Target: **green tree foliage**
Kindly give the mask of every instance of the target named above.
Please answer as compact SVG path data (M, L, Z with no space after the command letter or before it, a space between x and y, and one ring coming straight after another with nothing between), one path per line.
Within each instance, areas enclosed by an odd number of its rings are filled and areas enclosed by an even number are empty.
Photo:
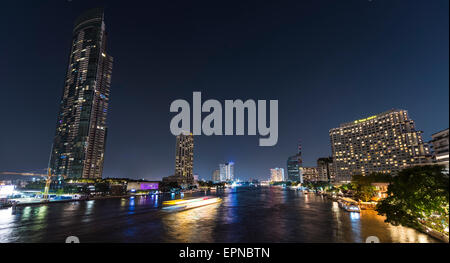
M446 227L448 229L449 215L448 211L449 207L449 176L443 172L444 167L440 166L418 166L402 170L392 181L388 188L388 197L384 199L378 204L376 209L380 215L386 215L386 221L394 225L401 225L413 227L419 227L420 223L427 225L439 231L444 232Z
M367 176L358 175L352 176L351 189L355 191L355 197L364 202L370 201L376 194L376 188L371 184L373 183L392 182L392 177L388 174L374 173Z
M355 197L360 200L364 202L369 202L375 196L376 192L376 190L374 186L370 185L358 185L356 189Z

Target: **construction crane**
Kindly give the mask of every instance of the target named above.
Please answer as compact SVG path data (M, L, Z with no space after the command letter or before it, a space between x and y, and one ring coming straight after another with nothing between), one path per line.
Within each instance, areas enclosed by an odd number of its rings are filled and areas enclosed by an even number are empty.
M52 178L51 169L49 168L47 168L47 174L42 174L27 172L0 172L0 175L14 175L31 176L35 176L46 177L46 182L44 190L43 198L47 200L48 199L48 195Z
M52 179L51 168L48 168L48 173L45 186L44 190L43 199L47 200L48 199L48 195L50 186Z

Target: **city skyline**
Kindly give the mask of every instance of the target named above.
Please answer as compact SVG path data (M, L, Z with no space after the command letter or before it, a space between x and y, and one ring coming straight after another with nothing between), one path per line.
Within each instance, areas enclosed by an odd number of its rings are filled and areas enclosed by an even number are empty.
M185 41L181 30L166 20L150 29L154 34L139 40L154 40L158 43L145 45L138 42L131 42L139 47L134 51L129 51L130 44L122 39L137 37L135 30L127 34L124 30L132 28L129 21L122 21L114 4L107 5L105 13L110 35L111 52L119 62L112 87L110 128L103 177L121 177L157 179L173 174L173 138L169 130L169 100L182 97L189 100L192 91L201 90L206 98L217 97L231 99L235 97L262 99L277 98L280 102L280 132L278 145L268 149L256 147L256 137L219 137L195 136L196 144L194 172L203 178L209 177L218 164L226 160L235 160L240 164L236 176L244 179L255 178L266 179L268 169L285 165L287 156L291 156L298 138L302 138L304 166L313 166L318 158L331 155L328 131L341 123L361 119L395 107L408 110L418 129L424 131L424 142L431 140L431 135L448 127L448 50L442 49L448 44L448 17L440 17L440 9L433 5L411 4L409 15L400 12L399 6L379 3L353 3L349 8L362 11L373 19L370 23L358 17L367 28L350 25L338 18L339 25L357 33L355 40L346 35L335 47L329 47L313 34L309 34L309 40L305 54L287 44L264 42L264 24L260 26L253 25L257 30L253 37L245 38L234 24L224 29L228 36L236 36L223 47L220 36L209 31L193 32L195 41ZM79 3L65 3L54 6L62 11L56 17L62 21L53 32L31 28L52 38L54 58L45 64L46 71L36 67L24 68L25 73L34 75L41 92L34 98L39 104L22 95L20 91L32 92L35 87L22 80L6 74L5 85L12 88L7 101L2 101L2 111L7 113L5 106L16 111L14 116L6 116L7 127L2 128L2 145L0 171L33 171L46 167L61 85L62 71L65 67L71 22L87 8ZM314 64L323 54L314 52L313 45L323 45L319 50L333 56L333 51L346 53L345 44L356 44L362 44L361 50L372 49L385 57L394 52L397 56L387 62L377 63L377 59L366 54L353 55L348 64L350 69L332 74L342 62L343 57L333 57L325 64ZM380 20L379 9L387 9L411 23L420 23L420 14L427 18L428 27L414 33L402 32L408 36L401 40L395 38L396 28L388 28L389 24ZM429 40L430 35L425 31L430 28L443 33L443 39L435 39L435 48L426 56L414 58L415 63L408 65L406 53L422 50L421 41ZM146 73L140 70L142 61L138 56L159 58L149 66L150 78L140 78L137 74ZM380 28L388 32L384 36L391 46L366 41ZM271 27L272 32L285 40L298 40L281 33L295 29L282 19L283 28ZM221 50L243 64L245 74L231 68L226 56L217 54ZM38 54L48 46L38 43L18 57L31 56L38 60ZM201 35L212 36L204 45L216 62L205 63L208 53L195 49L195 45L205 40ZM264 57L258 50L271 50L278 56L270 58L260 67L254 63ZM297 26L304 22L309 26L319 18L307 18L296 20L295 16L288 16ZM319 35L336 40L336 36L318 25ZM413 37L418 40L407 47L407 51L397 50ZM310 78L303 68L305 64L317 71ZM227 50L239 52L254 51L245 56L232 56ZM24 136L30 130L25 127L34 127L33 142ZM221 83L217 81L230 74L237 79ZM201 21L202 15L198 17L184 21L191 25ZM27 147L32 146L25 154L11 149ZM349 99L339 93L350 90L353 96ZM173 51L169 64L161 58ZM196 64L187 62L188 54L195 57ZM244 87L257 87L264 87L255 93ZM360 100L366 102L346 107L340 107ZM273 63L288 73L271 69ZM305 102L306 106L293 107L297 101ZM179 45L172 42L177 36L183 40ZM404 71L393 71L398 62ZM168 29L175 30L173 35L163 35ZM220 28L224 21L215 21L214 26ZM270 6L262 5L259 12L263 13ZM309 33L301 25L298 33ZM0 67L5 72L10 72L4 63ZM278 8L286 14L293 15L285 8ZM388 93L394 86L399 88L392 94ZM162 91L172 88L177 94ZM158 8L166 12L168 7L163 5ZM302 78L296 77L296 70L302 73ZM171 64L177 65L174 71L169 70ZM36 115L43 121L35 124ZM13 122L17 118L27 125ZM312 4L304 7L315 9L316 5ZM158 144L154 144L150 138L157 138ZM52 21L44 19L42 26ZM125 8L124 12L139 11ZM426 101L420 93L428 94ZM310 104L308 100L316 101L317 105ZM167 51L162 46L170 43ZM391 17L391 23L399 22ZM427 76L421 76L420 72L426 72ZM296 11L301 6L292 6ZM442 18L446 23L437 23ZM330 82L323 76L331 77ZM429 17L434 12L434 20ZM282 47L288 48L285 54ZM172 80L171 75L179 76ZM238 31L232 33L225 29ZM31 108L34 114L28 114Z

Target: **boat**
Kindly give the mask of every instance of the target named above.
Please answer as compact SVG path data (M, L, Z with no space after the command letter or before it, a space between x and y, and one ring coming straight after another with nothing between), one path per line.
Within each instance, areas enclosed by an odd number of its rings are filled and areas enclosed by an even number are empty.
M173 200L165 201L164 200L162 209L165 210L178 210L176 211L191 209L204 206L213 204L221 202L222 200L221 198L210 196L204 196L206 197L197 198L183 199L179 199Z
M344 198L346 197L338 199L339 208L340 207L349 212L355 212L359 213L361 209L357 201L347 198Z

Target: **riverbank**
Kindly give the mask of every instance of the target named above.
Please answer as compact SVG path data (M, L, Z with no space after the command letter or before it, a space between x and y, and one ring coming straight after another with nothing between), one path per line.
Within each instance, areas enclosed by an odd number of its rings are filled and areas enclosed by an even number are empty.
M437 239L442 241L446 243L449 243L449 236L444 235L444 234L437 231L426 226L421 224L419 228L417 230L421 231L421 232L426 234Z
M101 196L93 197L78 199L74 199L56 200L50 201L48 200L36 202L20 202L7 204L1 207L4 208L8 208L16 206L16 207L31 206L37 206L49 204L63 203L78 202L88 201L95 200L114 199L119 198L128 198L133 196L135 195L123 195L119 196Z
M439 232L424 225L420 225L420 227L415 228L415 229L436 239L446 243L449 243L449 237ZM322 195L333 201L337 201L341 199L343 197L334 196L327 193L322 193ZM367 206L363 208L360 202L360 208L366 210L375 210L376 206ZM356 200L353 201L357 202Z

